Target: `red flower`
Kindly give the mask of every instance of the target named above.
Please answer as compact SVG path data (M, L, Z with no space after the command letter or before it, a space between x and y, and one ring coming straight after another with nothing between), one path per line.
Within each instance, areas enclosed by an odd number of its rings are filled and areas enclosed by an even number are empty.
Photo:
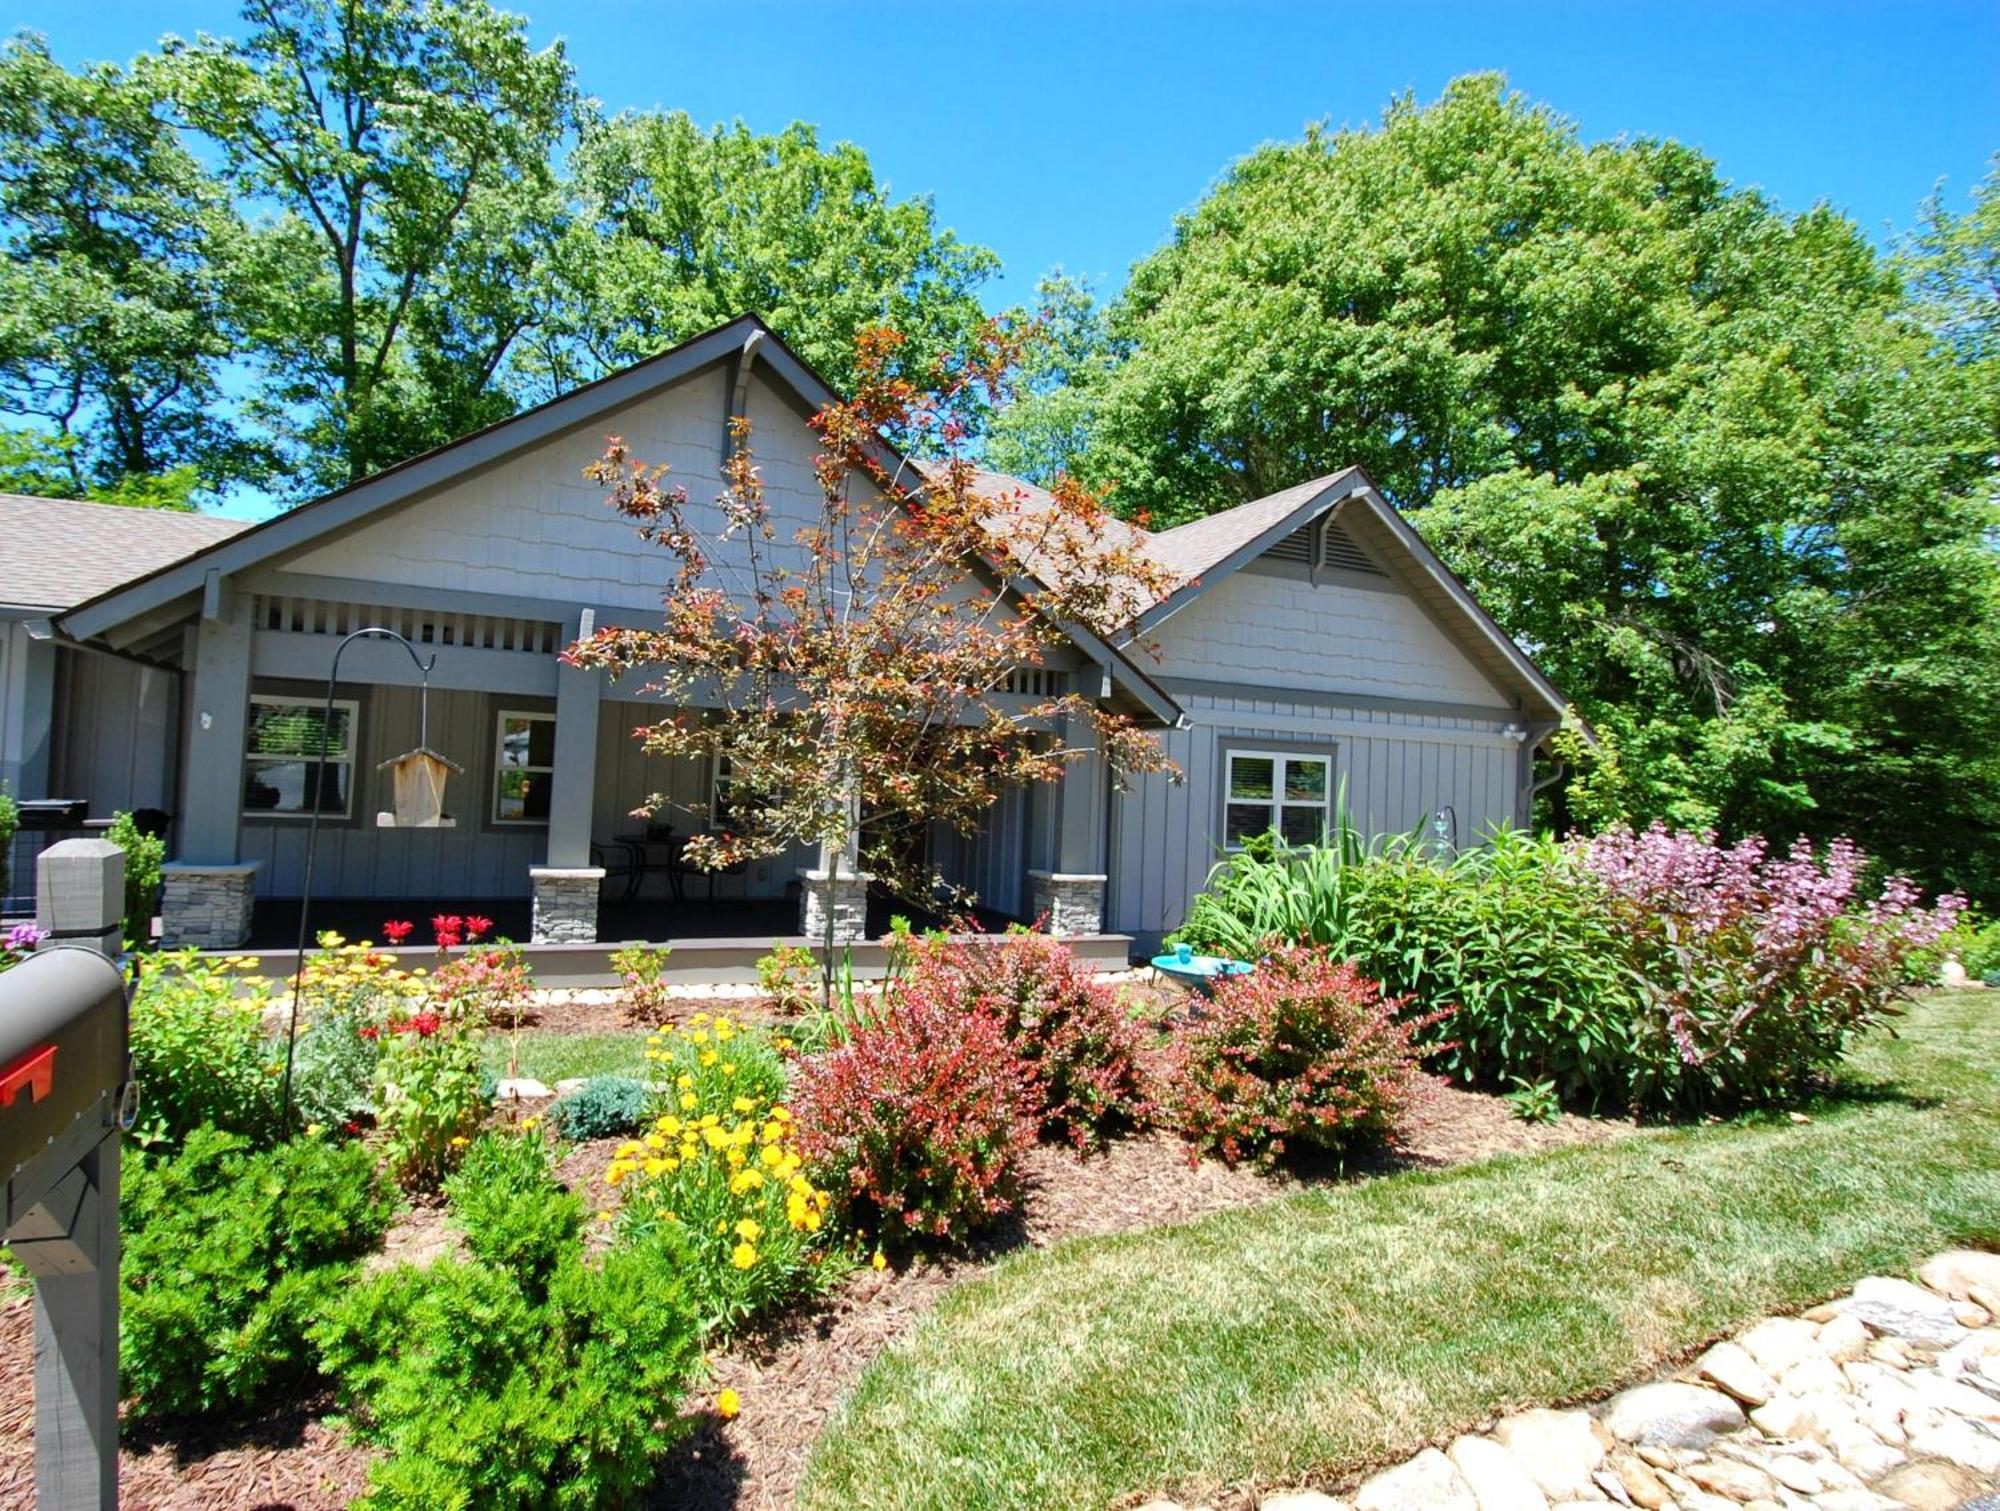
M467 940L476 940L493 929L493 922L488 918L477 915L468 915L463 919Z
M378 1038L379 1030L373 1025L361 1027L358 1032L361 1038L368 1041L373 1041Z
M438 1031L442 1024L442 1017L436 1012L427 1011L414 1015L409 1022L408 1028L420 1037L430 1037Z
M414 925L408 921L393 921L385 921L381 928L385 938L393 945L400 945L406 940L413 930Z
M463 941L464 919L459 915L440 915L433 916L432 925L435 939L439 948L447 949L460 945Z

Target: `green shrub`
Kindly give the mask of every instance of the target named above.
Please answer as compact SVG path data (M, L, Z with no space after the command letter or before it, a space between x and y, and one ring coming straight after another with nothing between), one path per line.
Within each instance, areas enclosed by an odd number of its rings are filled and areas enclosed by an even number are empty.
M656 1026L670 1021L673 999L666 973L673 949L668 946L627 945L612 953L609 963L620 975L625 991L621 1006L621 1016L626 1022L642 1026Z
M179 1154L135 1157L128 1166L122 1201L121 1369L131 1419L157 1419L268 1402L270 1389L295 1385L312 1372L306 1329L350 1283L356 1258L378 1247L395 1208L368 1152L357 1144L298 1140L258 1153L240 1136L208 1128L191 1129Z
M2000 919L1977 922L1967 918L1940 943L1944 948L1936 952L1940 959L1945 951L1955 952L1970 978L1977 981L1986 981L2000 973ZM1934 969L1929 978L1936 979Z
M295 1045L292 1090L296 1121L305 1127L359 1131L362 1121L374 1115L373 1082L380 1055L380 1039L371 1021L343 1007L309 1009Z
M455 1165L459 1154L491 1109L492 1089L480 1067L483 1026L479 1020L450 1017L428 1008L382 1026L372 1094L384 1153L390 1171L406 1189L433 1189Z
M1414 1033L1428 1020L1399 1016L1400 1001L1384 997L1379 985L1312 946L1287 946L1268 953L1253 973L1220 980L1209 1009L1178 1032L1161 1108L1191 1143L1233 1165L1248 1159L1267 1163L1297 1149L1341 1150L1354 1143L1381 1140L1392 1131L1419 1081Z
M551 1125L560 1136L579 1141L618 1136L632 1132L644 1121L652 1106L654 1094L646 1083L630 1076L600 1075L589 1078L582 1087L553 1103L546 1114Z
M472 1255L509 1275L525 1295L538 1303L559 1263L578 1249L584 1214L581 1197L563 1187L555 1175L550 1148L538 1130L487 1133L470 1142L459 1165L444 1186L454 1225L461 1230Z
M173 1146L199 1126L263 1137L278 1129L284 1046L266 1033L262 1017L271 1000L268 982L240 976L236 961L209 959L190 949L148 959L140 969L132 1003L130 1045L135 1075L142 1089L135 1137L145 1146Z
M574 1251L553 1272L546 1300L536 1305L499 1269L445 1259L424 1270L401 1266L340 1297L313 1335L359 1439L388 1451L370 1467L370 1492L356 1503L360 1511L430 1511L439 1507L581 1510L630 1503L651 1483L658 1459L689 1427L677 1407L701 1361L698 1326L667 1239L616 1245L593 1267Z
M157 911L166 846L162 835L141 833L129 811L115 814L104 836L120 847L125 857L123 935L128 948L147 948L151 941L151 925Z

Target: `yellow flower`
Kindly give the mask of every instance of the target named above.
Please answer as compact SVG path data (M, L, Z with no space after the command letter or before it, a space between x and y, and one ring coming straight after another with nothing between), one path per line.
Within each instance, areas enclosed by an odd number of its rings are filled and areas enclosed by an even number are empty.
M539 1127L541 1122L539 1115L535 1115L527 1117L521 1124L523 1131L530 1131Z
M681 1129L680 1119L671 1115L667 1115L659 1118L656 1122L656 1130L663 1135L670 1137L677 1135Z
M644 1141L647 1147L656 1151L666 1148L667 1140L663 1135L657 1131L647 1135Z
M322 1125L318 1123L312 1123L307 1125L305 1132L306 1137L311 1138L317 1138L323 1131Z
M599 1223L608 1223L613 1220L614 1214L612 1210L608 1209L603 1209L597 1214Z
M671 1168L671 1164L668 1160L657 1157L652 1157L645 1160L644 1167L645 1173L650 1176L655 1176L665 1173Z
M464 1135L459 1135L451 1138L449 1142L451 1148L462 1148L467 1146L469 1141Z
M704 1068L715 1066L718 1056L714 1050L704 1050L699 1057L699 1062Z
M752 1112L756 1105L754 1099L744 1096L737 1096L732 1103L732 1110L739 1114L746 1114Z
M747 1242L754 1243L762 1234L763 1230L760 1224L753 1219L746 1217L738 1222L735 1229L737 1236Z
M677 1078L676 1085L680 1090L685 1091L692 1089L693 1083L692 1077L684 1074Z
M628 1166L615 1162L606 1169L606 1180L608 1184L614 1187L621 1183L628 1171Z
M774 1145L766 1144L761 1148L759 1157L762 1164L768 1167L774 1168L782 1162L783 1156L780 1150Z
M680 1147L680 1158L685 1162L690 1162L699 1157L701 1147L695 1142L683 1142Z
M698 1028L690 1030L687 1036L691 1041L697 1044L707 1044L709 1036L706 1031Z
M733 1062L723 1062L720 1068L725 1074L732 1075L736 1073L738 1066Z
M699 1105L699 1099L691 1093L683 1092L678 1099L678 1103L682 1110L690 1112L694 1111Z
M741 1407L740 1395L732 1388L724 1388L716 1397L716 1413L724 1420L732 1420L739 1414Z
M756 1265L758 1254L754 1246L747 1242L736 1244L731 1254L731 1264L737 1269L746 1271Z
M614 1152L614 1158L625 1159L640 1156L643 1147L637 1142L628 1140L621 1143Z
M887 1261L884 1253L878 1248L874 1253L870 1262L873 1269L879 1271L885 1268Z
M703 1140L712 1149L720 1150L729 1144L728 1136L717 1127L712 1125L704 1127L702 1134Z

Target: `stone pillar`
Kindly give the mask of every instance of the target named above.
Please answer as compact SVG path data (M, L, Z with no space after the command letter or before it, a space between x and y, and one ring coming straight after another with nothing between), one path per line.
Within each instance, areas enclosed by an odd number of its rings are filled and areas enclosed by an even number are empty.
M162 938L166 944L214 949L236 949L249 942L255 895L255 874L261 862L204 865L176 862L163 866L161 906Z
M1107 876L1101 873L1068 873L1036 869L1028 872L1031 888L1031 913L1052 937L1069 937L1102 933Z
M1031 913L1054 938L1103 933L1108 878L1106 828L1110 795L1109 772L1100 747L1095 726L1086 717L1066 716L1060 734L1065 746L1082 753L1070 761L1053 794L1055 809L1050 862L1046 869L1030 869Z
M596 943L599 890L606 873L602 867L530 867L533 897L532 943L541 944Z
M36 879L37 923L48 945L85 946L113 959L122 954L125 855L118 845L104 839L69 839L47 847L38 858Z
M866 938L867 892L874 877L842 867L835 882L830 871L824 868L801 871L801 931L810 945L819 946L828 939L829 912L832 924L832 943L836 946L860 942Z

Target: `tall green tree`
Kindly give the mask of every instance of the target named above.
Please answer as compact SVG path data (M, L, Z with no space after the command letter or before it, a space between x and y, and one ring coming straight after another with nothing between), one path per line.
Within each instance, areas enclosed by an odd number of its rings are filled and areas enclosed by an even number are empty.
M289 475L301 493L343 484L513 411L506 362L515 343L537 320L535 267L559 231L565 206L553 159L580 109L571 68L560 44L534 50L523 21L480 0L248 0L244 40L164 38L160 73L183 124L216 149L241 201L272 211L259 237L254 301L246 311L248 350L267 382L250 409L287 446Z
M1724 182L1713 162L1671 141L1585 145L1568 122L1487 76L1460 80L1431 106L1398 99L1375 129L1321 132L1252 153L1176 225L1171 244L1136 267L1101 336L1123 354L1088 380L1089 439L1074 464L1121 505L1172 523L1360 462L1553 675L1606 740L1557 820L1655 817L1773 834L1848 832L1936 879L2000 889L2000 791L1993 754L2000 722L1993 513L1995 434L1977 359L1932 336L1897 274L1846 219L1823 208L1792 216ZM1001 425L1033 450L1036 404Z
M181 144L151 80L102 64L72 74L54 61L41 38L22 34L0 49L0 411L19 422L2 449L9 486L30 491L183 505L196 488L215 489L255 468L256 456L221 412L219 376L231 350L232 287L243 231L223 189Z
M975 290L999 265L994 254L941 228L928 199L895 199L877 180L865 152L846 142L823 148L813 127L798 122L771 136L739 124L703 129L683 112L624 114L589 128L571 159L576 211L549 267L551 316L538 330L524 359L545 391L562 391L747 312L761 315L842 393L854 386L856 335L872 325L891 325L907 338L901 357L915 370L970 348L986 318Z

